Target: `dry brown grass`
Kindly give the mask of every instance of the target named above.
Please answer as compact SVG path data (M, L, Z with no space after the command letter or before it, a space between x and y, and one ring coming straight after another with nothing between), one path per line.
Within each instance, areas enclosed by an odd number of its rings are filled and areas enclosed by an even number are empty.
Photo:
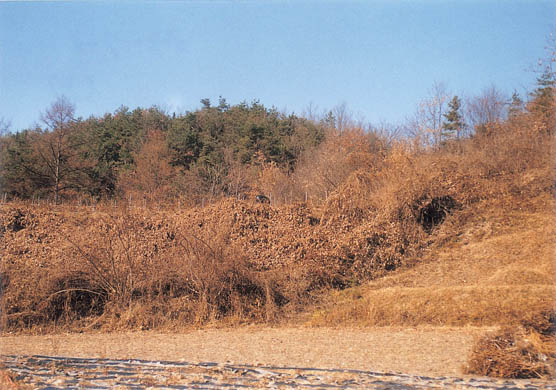
M393 287L359 293L353 291L338 293L343 296L334 302L333 308L315 312L310 323L317 325L400 326L435 325L463 326L470 325L491 326L503 323L512 324L519 324L522 319L534 313L553 309L556 287L551 285L515 285L513 286L465 286L408 288L404 287Z

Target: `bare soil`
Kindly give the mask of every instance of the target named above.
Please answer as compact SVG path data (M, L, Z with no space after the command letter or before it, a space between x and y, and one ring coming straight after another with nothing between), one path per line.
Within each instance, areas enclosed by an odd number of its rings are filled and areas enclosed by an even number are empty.
M97 358L164 360L192 362L208 362L261 365L282 367L355 369L384 372L394 372L432 376L461 376L476 337L484 334L493 328L461 328L433 327L404 329L396 328L341 329L325 328L278 328L245 327L241 328L193 330L179 334L166 334L158 332L140 332L97 334L63 334L36 336L24 335L6 335L0 338L0 354L11 355L40 355Z

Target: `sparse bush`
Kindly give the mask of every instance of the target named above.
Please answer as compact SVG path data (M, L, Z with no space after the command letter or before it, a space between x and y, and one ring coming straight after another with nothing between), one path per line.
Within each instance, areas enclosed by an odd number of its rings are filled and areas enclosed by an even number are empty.
M275 306L283 303L283 297L275 288L274 282L269 278L268 274L257 272L250 266L245 255L225 237L216 233L209 238L203 239L195 236L183 237L179 240L178 254L176 266L184 282L183 288L186 296L192 300L196 306L194 316L196 323L203 323L209 320L230 316L237 316L239 320L258 320L269 321L273 319L272 311Z
M347 128L342 131L330 130L324 142L314 149L307 150L298 164L295 173L292 178L300 194L319 204L339 189L354 172L359 171L374 172L380 168L389 146L389 142L383 137L377 134L365 131L360 128Z

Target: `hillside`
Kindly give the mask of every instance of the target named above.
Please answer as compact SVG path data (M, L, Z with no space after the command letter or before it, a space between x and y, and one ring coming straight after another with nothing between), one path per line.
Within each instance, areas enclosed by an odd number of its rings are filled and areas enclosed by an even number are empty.
M255 199L217 198L205 205L186 207L181 202L157 204L125 201L105 203L55 205L13 201L0 206L2 305L2 328L6 331L39 333L64 331L154 329L182 329L188 326L303 323L316 326L422 326L512 326L478 345L494 345L494 351L510 351L501 360L512 367L480 367L489 357L470 362L470 371L491 375L543 376L551 373L554 311L554 196L553 135L543 124L524 114L474 137L447 143L440 148L424 148L407 141L395 142L379 151L356 148L368 142L368 136L357 131L340 133L327 139L314 157L320 164L312 174L309 161L298 167L316 187L322 179L319 169L333 169L339 184L321 200L313 199L303 202L257 203ZM275 189L299 177L279 175L271 164L262 170L262 179L270 177ZM477 356L491 347L477 348Z
M548 195L529 200L525 206L519 203L503 205L488 201L481 205L482 214L466 212L458 216L459 221L446 221L453 224L464 221L458 233L429 248L420 260L412 267L402 269L358 287L333 293L329 302L313 314L310 322L316 325L327 325L346 324L368 326L403 325L449 325L453 326L518 324L524 321L533 321L535 316L553 309L556 295L555 248L554 199Z

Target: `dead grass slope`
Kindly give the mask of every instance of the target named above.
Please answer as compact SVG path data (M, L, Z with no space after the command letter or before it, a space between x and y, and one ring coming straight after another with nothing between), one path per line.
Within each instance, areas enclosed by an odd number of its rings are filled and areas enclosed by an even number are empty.
M311 323L318 325L348 324L369 326L434 324L439 325L485 325L516 324L528 317L552 310L555 304L556 291L555 246L554 202L551 196L545 195L529 201L527 206L517 203L512 204L488 201L477 205L484 212L478 213L465 212L447 221L447 226L465 222L459 233L445 238L429 248L415 266L399 270L382 278L355 288L333 293L327 306L314 313Z
M330 287L341 288L373 275L382 274L402 263L404 245L409 248L413 243L394 246L383 238L372 241L377 233L373 230L345 228L339 235L303 204L274 207L227 198L206 207L182 210L119 209L61 206L55 207L13 203L0 206L1 238L2 321L4 329L15 330L53 327L120 329L188 325L224 320L233 322L273 321L311 302L320 291Z

